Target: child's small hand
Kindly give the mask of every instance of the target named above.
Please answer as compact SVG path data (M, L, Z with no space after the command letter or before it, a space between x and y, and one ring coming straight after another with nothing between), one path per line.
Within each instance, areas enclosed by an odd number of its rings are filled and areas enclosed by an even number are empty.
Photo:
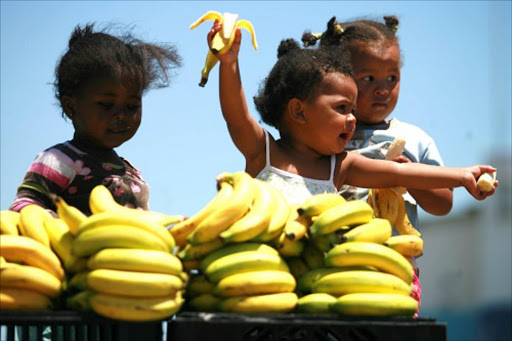
M492 173L496 171L495 167L484 165L476 165L469 167L465 168L464 173L463 184L469 193L478 200L483 200L489 196L493 195L498 185L498 181L495 181L493 189L487 192L480 191L477 187L477 180L482 174L487 172Z
M232 63L237 60L241 42L241 29L237 28L235 33L235 37L233 43L231 47L227 52L220 54L215 55L221 63ZM208 34L207 39L209 47L211 48L212 40L216 33L220 31L222 27L221 23L216 19L214 23Z

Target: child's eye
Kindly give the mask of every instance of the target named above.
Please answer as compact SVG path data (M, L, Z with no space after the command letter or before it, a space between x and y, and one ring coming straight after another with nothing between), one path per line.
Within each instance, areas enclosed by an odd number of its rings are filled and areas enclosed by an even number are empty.
M345 114L346 112L346 105L339 105L337 108L337 109L340 113Z
M132 111L136 111L141 107L140 104L128 104L127 107L128 110Z
M112 103L102 102L98 102L98 105L103 108L106 109L110 109L114 106L113 105Z
M392 76L388 76L387 80L393 82L397 81L398 77L393 75Z
M362 78L365 82L366 81L370 82L374 80L374 77L372 76L366 76Z

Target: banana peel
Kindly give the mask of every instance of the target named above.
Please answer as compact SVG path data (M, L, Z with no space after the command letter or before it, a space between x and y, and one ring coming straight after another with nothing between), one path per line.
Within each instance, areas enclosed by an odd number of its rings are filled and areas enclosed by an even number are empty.
M195 28L205 21L218 20L222 25L221 30L213 37L210 48L208 52L204 67L201 72L201 79L199 86L204 87L208 80L209 74L218 61L218 59L215 55L227 52L231 47L235 39L237 27L243 28L249 31L252 37L252 44L255 50L257 50L258 46L254 29L250 21L246 20L238 20L239 16L240 15L227 12L222 14L216 11L209 11L189 26L191 30Z

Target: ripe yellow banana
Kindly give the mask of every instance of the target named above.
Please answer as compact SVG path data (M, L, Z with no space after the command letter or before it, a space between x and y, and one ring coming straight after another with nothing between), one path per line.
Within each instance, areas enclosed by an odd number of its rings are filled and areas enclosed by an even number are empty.
M6 288L14 288L31 290L36 291L51 298L56 298L61 293L62 285L61 281L49 272L33 266L8 263L8 265L0 270L0 286L3 290Z
M282 192L277 189L268 183L264 182L265 186L271 191L275 198L275 209L270 221L268 228L257 236L251 240L256 241L267 242L275 238L280 235L288 219L291 210L290 206L287 201Z
M167 252L139 249L106 248L90 256L87 263L87 267L92 270L99 269L105 269L120 270L144 272L170 274L178 277L183 270L182 262L175 256Z
M248 295L258 295L287 292L293 292L296 285L295 277L287 271L271 270L263 270L261 271L253 271L233 274L222 279L218 282L216 287L213 289L213 293L222 297L228 297Z
M15 211L6 210L2 210L0 213L0 234L19 235L18 227L20 223L20 213Z
M220 233L220 237L226 242L245 242L257 236L269 227L270 222L276 208L275 197L264 182L258 179L253 179L254 197L253 202L248 212L241 218L225 230Z
M321 314L331 314L330 305L336 301L336 297L325 293L313 293L298 298L297 311L302 313Z
M51 306L51 301L49 297L38 292L32 290L15 288L3 288L0 292L0 310L11 310L34 311L45 311L50 310Z
M497 171L496 171L492 173L483 173L478 179L477 183L477 187L480 191L484 192L488 192L492 190L494 187L497 175Z
M349 266L358 265L356 266L366 265L373 266L380 270L394 275L402 279L408 284L412 283L413 273L413 267L407 259L396 251L386 246L380 244L365 242L351 242L337 245L326 254L325 262L326 266Z
M326 293L335 296L339 296L352 293L395 293L405 295L409 295L412 289L411 285L406 283L395 275L377 271L371 271L353 270L328 274L316 281L312 286L312 292L321 293Z
M103 269L97 269L89 272L83 278L86 282L86 287L97 292L108 294L135 297L158 297L171 296L184 287L184 283L180 277L168 274L119 270ZM84 285L78 285L79 289Z
M346 266L342 267L326 267L311 269L298 278L297 282L297 286L301 291L306 292L311 292L313 284L324 276L328 274L341 272L348 271L359 270L376 271L376 269L368 266Z
M225 256L216 260L206 267L204 273L210 281L217 283L222 279L233 274L261 270L279 270L289 272L289 269L285 261L279 256L267 254L255 251L248 251Z
M202 274L198 274L191 276L186 288L186 294L191 297L198 296L204 294L212 294L213 289L215 286L215 284L207 280L206 276Z
M344 315L369 316L412 316L417 311L418 303L414 298L405 295L385 293L355 293L341 296L335 302L330 305L331 309L337 313Z
M382 188L378 189L376 188L374 189L370 189L369 200L369 204L374 209L374 213L375 217L386 219L392 224L395 224L397 218L399 207L399 200L403 200L391 188Z
M244 242L246 243L241 243L229 244L219 249L214 251L205 257L201 262L200 269L203 274L210 264L211 264L215 261L230 255L233 254L240 254L246 252L259 252L276 256L280 256L277 250L270 246L262 243Z
M217 176L217 181L219 184L226 181L232 184L233 188L233 193L227 202L221 207L219 207L196 227L194 231L187 237L187 241L192 244L198 244L213 240L219 236L221 232L225 230L241 218L247 213L254 198L254 188L255 184L254 179L247 173L242 171L233 173L223 173Z
M373 210L369 204L361 200L353 200L355 201L350 201L334 206L321 213L311 226L309 230L312 235L328 234L338 230L347 225L357 225L369 222L372 218L373 214Z
M409 220L407 215L405 206L405 202L402 196L392 191L390 193L395 196L398 203L398 210L397 217L395 223L395 227L398 232L402 235L412 235L421 236L421 234L412 224Z
M341 242L353 242L358 241L371 242L381 244L385 241L391 236L392 232L392 227L389 221L385 219L379 218L373 218L369 223L359 225L344 233L341 237Z
M305 236L308 229L311 226L312 222L309 216L305 215L299 215L299 209L292 209L284 227L284 235L291 240L300 240Z
M301 258L305 261L309 268L313 269L318 268L320 268L324 266L324 252L319 250L315 246L308 242L309 243L306 243L303 250L301 254Z
M93 295L90 299L90 307L98 314L113 319L137 322L162 320L170 317L180 310L183 300L179 291L173 296L168 296L153 298L139 298L111 295L99 293Z
M183 249L179 251L177 255L181 260L186 261L193 260L197 260L201 259L215 250L219 249L226 244L224 240L219 237L211 241L200 244L195 245L189 244L185 245Z
M387 246L403 255L405 258L412 257L420 257L423 253L423 238L413 235L397 235L391 237L382 244Z
M57 213L59 217L66 223L68 227L70 232L75 235L79 226L87 217L85 214L75 207L67 204L64 199L58 196L53 196L52 199L57 208Z
M219 184L220 187L217 193L209 203L197 213L191 217L177 224L169 230L175 240L177 246L185 245L187 241L186 239L196 227L200 223L220 207L223 207L227 202L231 196L233 191L233 186L228 182L223 182Z
M220 298L213 295L209 293L205 293L191 298L187 301L187 305L190 309L194 311L207 312L213 312L217 310L217 305L221 300Z
M311 217L320 215L323 212L332 207L346 202L346 200L340 195L336 193L323 193L321 194L314 195L307 199L298 207L298 211L301 216L306 216Z
M51 250L41 243L31 238L23 236L3 235L2 234L1 239L0 256L4 257L7 261L20 261L24 263L44 270L52 274L60 280L62 280L64 276L64 270L58 257Z
M52 218L51 214L42 207L34 204L31 204L24 207L20 210L20 221L19 230L21 235L34 239L40 242L44 245L50 248L49 238L46 231L44 227L44 220L48 218Z
M208 77L211 70L219 60L214 55L227 52L231 47L235 39L236 31L238 27L248 30L252 36L252 45L256 51L258 48L255 32L253 26L248 20L242 20L238 21L238 14L226 12L222 14L216 11L209 11L191 25L190 24L190 29L194 29L203 22L209 20L218 20L222 25L221 30L213 37L210 49L207 56L206 62L201 74L201 79L200 86L204 87L208 80Z
M238 296L222 299L217 305L218 309L223 312L248 313L286 313L294 310L297 304L298 298L295 293L277 293L271 294L249 296Z
M44 220L44 226L48 235L50 242L51 247L53 251L57 254L61 261L64 265L68 262L72 255L71 251L72 243L75 237L71 232L68 225L60 218L55 218L51 217Z
M138 228L127 226L118 226L113 225L105 227L98 227L79 234L72 243L72 252L77 256L82 257L89 256L105 248L130 248L152 250L162 251L167 252L171 251L167 245L159 238L153 234Z
M84 220L78 229L76 235L79 236L85 232L99 227L114 226L128 226L140 229L150 233L158 237L166 245L169 250L173 250L175 246L175 242L174 239L167 229L162 225L150 220L145 219L145 211L130 210L128 209L123 212L117 211L107 211L94 214Z

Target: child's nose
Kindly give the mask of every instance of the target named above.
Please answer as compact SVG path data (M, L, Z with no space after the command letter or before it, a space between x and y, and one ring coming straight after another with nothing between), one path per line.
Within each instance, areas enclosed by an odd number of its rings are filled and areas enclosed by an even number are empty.
M383 87L377 87L375 90L375 94L379 96L384 96L389 94L389 90L387 88Z

